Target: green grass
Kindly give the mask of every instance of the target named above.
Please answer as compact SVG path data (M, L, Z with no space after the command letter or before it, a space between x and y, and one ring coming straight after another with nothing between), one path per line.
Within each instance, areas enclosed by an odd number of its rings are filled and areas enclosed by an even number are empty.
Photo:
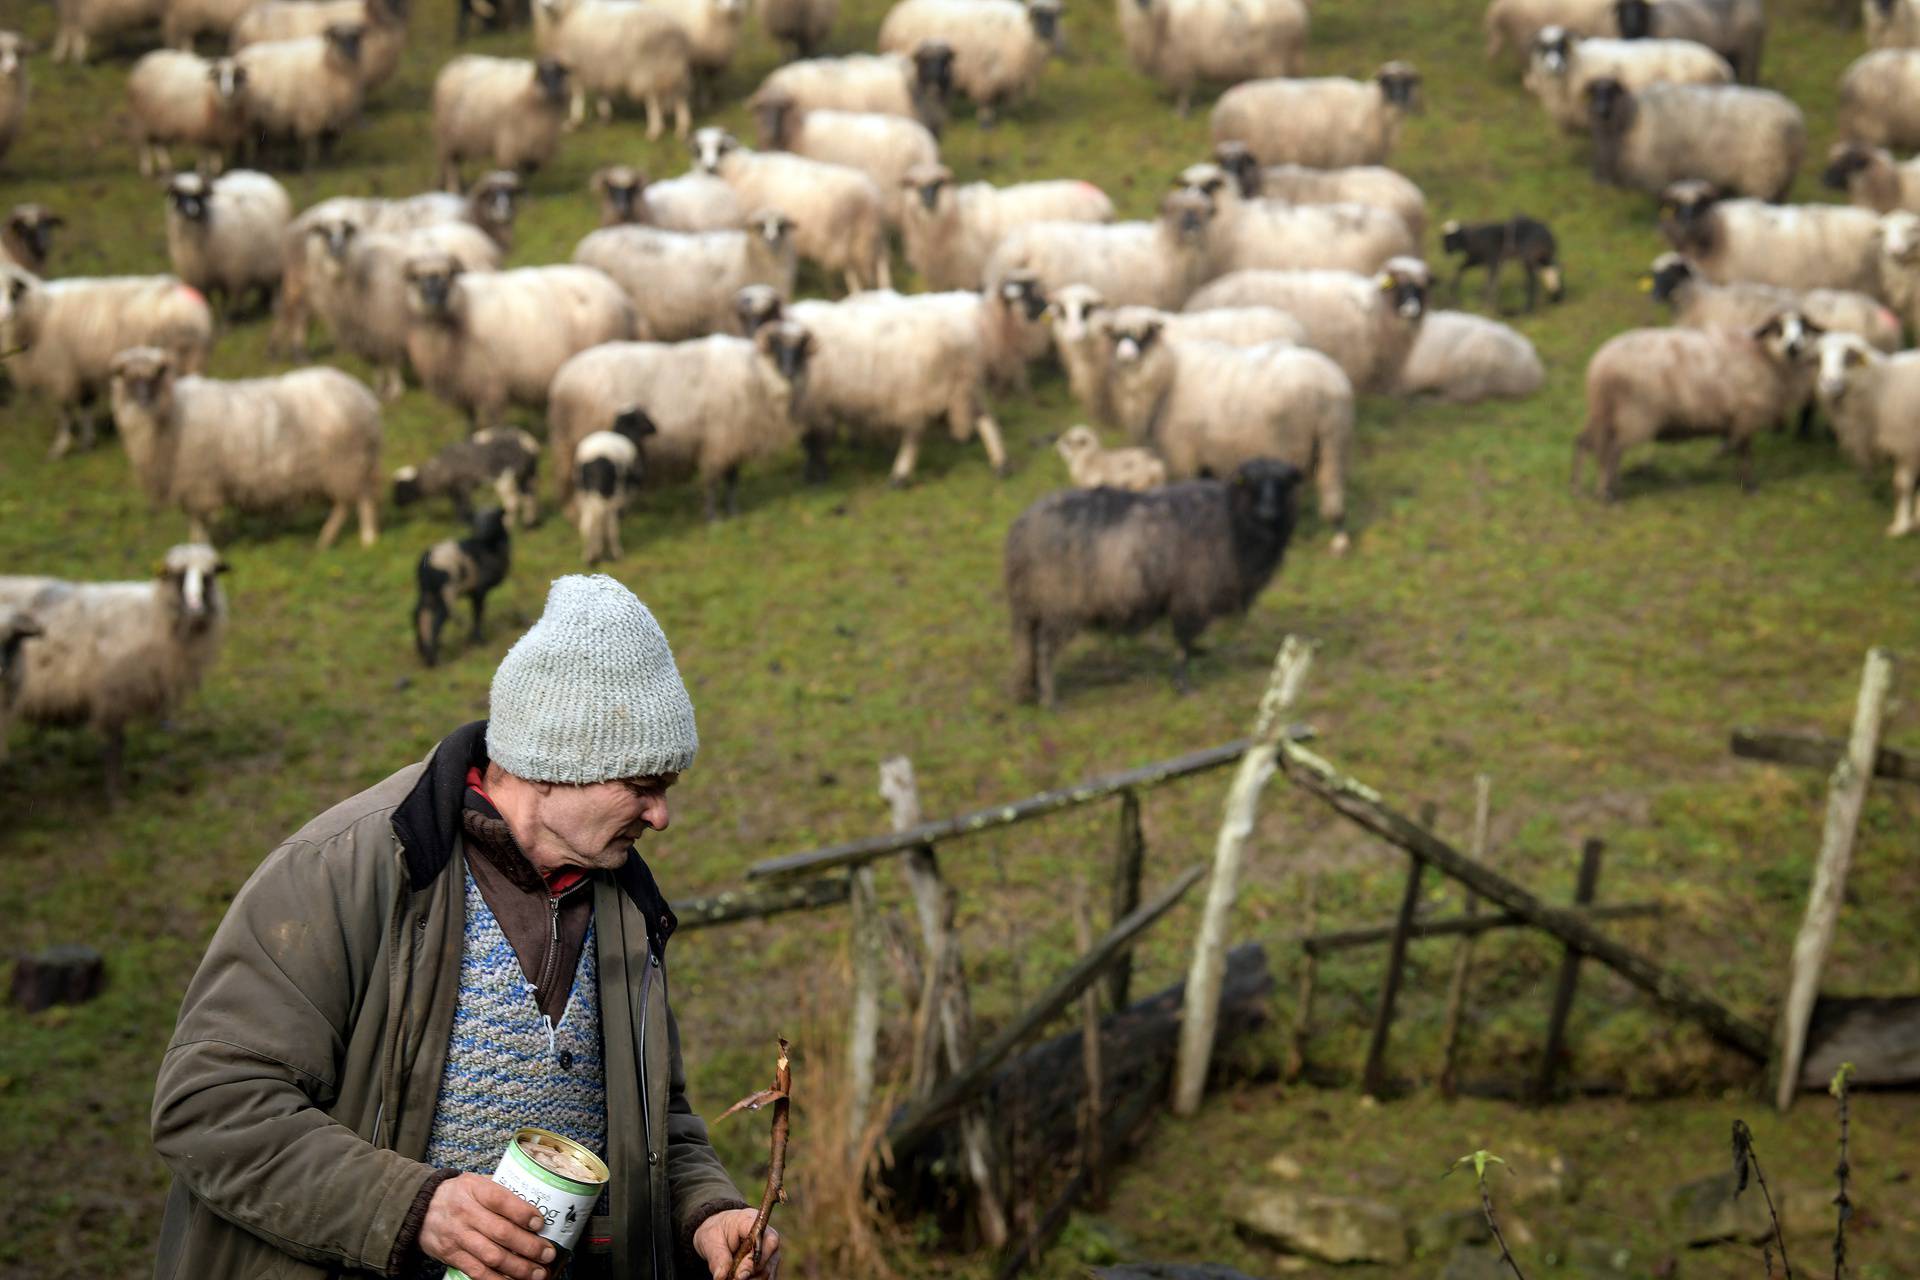
M1372 402L1364 407L1352 491L1356 552L1330 559L1316 525L1246 622L1215 631L1190 697L1171 691L1166 637L1077 643L1060 669L1062 709L1050 715L1009 703L998 545L1012 516L1063 480L1046 438L1081 417L1055 374L1001 409L1016 474L996 481L974 447L935 442L911 491L888 491L881 452L846 455L828 486L804 487L797 457L748 475L739 520L706 527L690 488L658 494L628 520L621 576L662 616L700 712L704 752L675 794L675 825L647 850L672 896L733 885L751 860L879 829L874 765L896 751L913 756L933 816L1214 743L1242 732L1281 636L1294 630L1322 642L1304 705L1327 753L1408 807L1435 800L1446 832L1464 834L1474 771L1493 774L1496 861L1550 899L1569 895L1582 836L1609 840L1603 898L1660 898L1668 915L1618 933L1769 1025L1817 845L1823 779L1730 760L1725 732L1736 723L1841 731L1868 645L1912 649L1916 543L1888 543L1883 480L1863 480L1825 444L1762 440L1755 496L1703 445L1631 459L1618 506L1568 497L1565 480L1585 358L1605 336L1658 318L1632 282L1661 247L1647 198L1594 186L1579 142L1554 133L1513 80L1482 63L1477 0L1323 0L1314 15L1313 70L1361 75L1399 55L1423 69L1429 112L1411 123L1396 161L1427 190L1433 221L1533 212L1558 231L1572 287L1567 304L1515 322L1540 346L1550 382L1531 402L1466 408ZM65 1277L144 1268L166 1178L144 1139L151 1081L184 984L225 904L262 855L312 813L425 753L449 727L483 714L493 664L540 608L548 579L577 568L577 540L558 520L521 539L489 640L421 673L407 634L414 558L452 527L439 511L390 518L378 548L313 551L318 511L227 526L233 626L222 664L172 726L133 734L131 804L103 810L96 741L81 733L17 731L0 777L0 910L15 949L86 939L107 952L112 986L95 1004L28 1017L0 1011L0 1141L59 1152L58 1195L26 1198L0 1243L0 1274ZM1713 1092L1751 1077L1592 966L1572 1023L1577 1074L1692 1100L1521 1113L1488 1105L1390 1104L1325 1157L1404 1170L1410 1204L1451 1157L1527 1134L1605 1173L1587 1203L1623 1230L1640 1222L1644 1178L1719 1168L1730 1102ZM943 148L961 179L1084 176L1110 190L1126 216L1148 216L1172 172L1206 153L1205 112L1184 121L1124 63L1108 10L1090 0L1068 15L1071 56L994 132L957 122ZM801 1026L797 1156L826 1142L807 1128L808 1051L838 1035L844 918L829 914L692 935L676 945L676 990L697 1104L709 1111L763 1081L772 1035ZM33 127L0 165L0 205L44 200L69 221L54 262L60 275L165 269L160 195L135 176L121 93L130 50L81 71L34 59ZM116 445L50 464L47 408L17 401L0 422L0 571L138 578L185 529L177 513L148 510ZM991 1027L1063 965L1072 950L1062 880L1102 876L1113 816L1105 807L982 839L949 855L982 1024ZM1352 1096L1248 1092L1173 1126L1119 1184L1114 1214L1141 1255L1218 1257L1269 1270L1208 1213L1213 1195L1318 1114L1351 1112ZM1324 923L1382 918L1398 897L1402 860L1304 798L1274 790L1262 814L1239 925L1270 945L1286 993L1303 876L1319 874ZM1828 990L1920 991L1914 796L1883 790L1870 799ZM450 49L451 6L421 6L405 67L329 168L285 179L300 205L339 192L411 193L432 183L426 92ZM566 139L555 167L535 178L512 261L562 261L595 220L586 176L616 158L665 176L685 167L676 143L647 144L633 118ZM1517 934L1483 947L1466 1075L1529 1073L1558 954ZM1767 79L1807 108L1818 154L1830 138L1834 80L1861 42L1810 0L1776 0ZM1891 1176L1913 1162L1887 1136L1920 1122L1911 1099L1873 1099L1880 1144L1860 1140L1863 1278L1920 1248ZM1152 794L1145 806L1153 883L1206 852L1225 780L1217 775ZM1333 1070L1356 1065L1381 961L1369 953L1326 965L1313 1059ZM1416 947L1394 1045L1400 1075L1430 1072L1450 952ZM416 460L462 430L454 415L416 390L387 413L389 463ZM1817 1179L1829 1140L1825 1108L1808 1106L1760 1133ZM1155 932L1141 955L1143 985L1178 975L1197 899ZM268 368L259 321L221 336L212 371L233 376ZM755 30L723 87L737 104L776 61ZM719 1141L743 1180L757 1177L761 1130L731 1121ZM871 48L882 3L848 3L833 48ZM0 0L0 22L49 44L51 7ZM523 50L518 32L474 42L487 52ZM1891 735L1912 740L1913 715L1899 696ZM1063 1246L1045 1270L1072 1275L1075 1253ZM1811 164L1796 196L1817 199ZM909 1270L951 1269L909 1253Z

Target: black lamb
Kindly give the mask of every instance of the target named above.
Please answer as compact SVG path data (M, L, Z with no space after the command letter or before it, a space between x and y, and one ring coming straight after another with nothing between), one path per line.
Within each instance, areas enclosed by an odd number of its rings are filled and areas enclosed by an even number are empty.
M504 511L491 507L474 516L470 537L440 541L423 554L417 566L418 600L413 614L416 644L423 662L430 667L437 662L441 632L462 595L470 601L472 612L471 641L483 640L485 596L504 580L510 565L510 538Z
M1540 284L1545 283L1550 301L1560 302L1565 294L1554 234L1543 222L1518 214L1506 221L1471 224L1449 221L1443 227L1442 247L1445 253L1462 257L1451 283L1453 299L1458 303L1465 274L1470 267L1482 267L1487 275L1486 304L1491 310L1497 306L1499 275L1506 261L1517 261L1527 274L1527 312L1536 309Z

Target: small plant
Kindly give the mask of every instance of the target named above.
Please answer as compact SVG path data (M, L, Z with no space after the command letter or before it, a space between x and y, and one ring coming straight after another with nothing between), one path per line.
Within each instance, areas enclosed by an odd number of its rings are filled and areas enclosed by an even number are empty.
M1828 1090L1836 1100L1839 1124L1839 1159L1835 1171L1838 1184L1838 1192L1833 1202L1836 1207L1836 1231L1833 1244L1834 1280L1844 1280L1846 1255L1846 1228L1854 1210L1848 1192L1850 1169L1848 1153L1849 1137L1849 1081L1854 1069L1852 1062L1845 1062L1836 1070Z
M752 1267L748 1275L762 1270L765 1235L774 1205L785 1201L784 1176L788 1143L791 1083L789 1042L779 1037L774 1086L742 1099L720 1115L715 1123L739 1111L756 1111L767 1104L772 1103L771 1146L765 1193L750 1232L738 1243L727 1273L729 1277L740 1276L742 1264L751 1259Z
M1504 1160L1483 1149L1457 1159L1444 1176L1449 1176L1454 1172L1469 1165L1474 1169L1483 1215L1492 1235L1500 1250L1500 1258L1511 1270L1516 1280L1525 1280L1524 1276L1510 1252L1496 1218L1486 1177L1488 1165L1506 1165Z
M1754 1150L1751 1131L1743 1120L1735 1119L1732 1126L1732 1148L1736 1181L1735 1198L1744 1193L1749 1181L1749 1172L1758 1184L1766 1202L1772 1226L1772 1241L1763 1245L1763 1256L1769 1280L1773 1277L1772 1248L1778 1245L1784 1280L1791 1280L1792 1273L1778 1216L1759 1161Z

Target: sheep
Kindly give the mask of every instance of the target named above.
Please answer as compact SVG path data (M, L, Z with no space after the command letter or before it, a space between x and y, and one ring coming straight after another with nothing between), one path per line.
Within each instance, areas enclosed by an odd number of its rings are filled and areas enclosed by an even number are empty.
M1070 222L1036 222L1013 228L989 257L983 275L990 287L1016 271L1032 272L1048 295L1072 283L1088 284L1114 305L1142 305L1177 310L1206 276L1211 263L1211 225L1214 215L1214 202L1202 193L1184 189L1163 197L1158 221L1097 224Z
M22 651L26 642L44 634L43 628L27 611L5 607L0 610L0 763L4 763L7 756L7 741L14 718L14 709L24 682L25 662Z
M451 613L463 595L473 611L468 643L477 644L484 640L484 610L486 596L503 582L510 568L511 538L503 511L490 508L472 517L469 537L439 541L422 554L416 568L417 600L413 616L416 647L424 665L430 668L438 663L441 633Z
M24 123L29 94L29 81L26 58L28 50L27 42L16 32L0 29L0 158L4 157Z
M432 98L433 126L441 183L447 193L462 190L461 163L471 157L486 160L500 170L530 173L552 160L565 122L570 77L567 68L549 57L536 62L466 54L446 64L436 77Z
M1527 312L1532 312L1537 304L1540 282L1545 281L1550 301L1559 302L1564 298L1564 287L1554 235L1544 223L1521 214L1501 222L1465 224L1450 219L1442 228L1442 248L1445 253L1462 257L1452 282L1453 299L1458 301L1464 276L1469 267L1479 266L1486 272L1486 306L1497 306L1499 274L1508 259L1519 261L1527 278Z
M574 457L577 522L582 542L582 557L590 567L602 560L619 560L623 555L619 523L629 489L640 486L644 478L642 443L646 437L657 434L657 427L639 407L630 407L616 416L610 429L587 434L576 447Z
M1655 83L1730 84L1735 80L1732 67L1716 52L1691 40L1626 40L1582 38L1557 25L1541 29L1533 46L1523 85L1538 98L1548 115L1566 132L1584 134L1588 131L1587 84L1601 77L1616 79L1633 92Z
M633 223L655 226L668 231L696 232L743 229L746 225L746 212L729 186L709 173L691 172L672 179L650 183L643 172L631 166L615 165L600 168L590 180L590 191L599 199L602 227Z
M1779 200L1789 190L1806 149L1806 122L1799 108L1781 94L1751 87L1656 84L1634 93L1614 79L1604 77L1591 81L1587 88L1595 179L1656 194L1675 181L1698 178L1754 199Z
M1301 204L1366 204L1396 212L1416 242L1423 241L1427 222L1425 198L1419 187L1404 176L1386 167L1366 165L1324 169L1294 164L1263 167L1244 144L1230 140L1214 146L1214 161L1237 179L1242 197L1276 199Z
M1276 307L1295 316L1307 329L1307 345L1332 357L1359 392L1391 393L1422 324L1431 280L1426 265L1414 259L1395 259L1374 277L1334 271L1253 271L1232 273L1202 288L1186 305L1189 312L1227 307L1260 305Z
M1862 0L1863 23L1869 47L1875 49L1920 46L1920 8L1916 8L1915 0Z
M165 44L174 49L191 52L199 35L208 34L222 39L226 38L254 0L164 0L161 15L161 35Z
M406 351L426 389L466 412L474 429L498 426L507 403L542 407L555 374L574 354L601 343L631 340L637 332L634 308L619 285L601 271L583 266L548 266L500 272L467 272L445 252L427 252L410 257L404 268L410 315Z
M1908 150L1920 146L1920 106L1915 100L1920 93L1920 49L1898 48L1874 51L1853 62L1841 77L1836 131L1843 140Z
M1165 464L1150 450L1138 447L1104 448L1092 428L1083 423L1068 429L1056 442L1056 449L1067 467L1070 483L1077 488L1106 487L1141 492L1165 486L1167 479Z
M51 54L53 62L86 63L94 39L123 33L162 20L167 0L56 0L57 28Z
M210 545L189 544L168 549L153 580L121 582L69 582L46 577L0 577L0 615L10 610L29 614L42 633L19 652L21 672L12 715L26 722L47 725L85 724L104 739L103 768L108 801L116 805L124 790L124 732L132 722L168 719L199 685L219 654L224 638L228 607L217 580L229 566Z
M1829 152L1828 163L1822 174L1823 185L1830 189L1845 191L1854 206L1885 214L1902 209L1920 211L1920 160L1898 161L1884 148L1853 142L1835 143Z
M1745 280L1797 289L1830 288L1879 293L1880 219L1869 210L1828 204L1773 205L1750 199L1725 199L1708 183L1690 180L1672 184L1662 193L1661 230L1673 249L1685 255L1705 279L1717 283Z
M1822 331L1791 309L1750 330L1666 328L1628 330L1604 343L1590 360L1586 377L1587 418L1574 442L1571 485L1578 492L1584 455L1592 453L1598 466L1597 493L1603 502L1615 500L1622 453L1635 445L1710 436L1724 437L1724 451L1737 455L1743 488L1752 491L1751 441L1778 419L1794 393L1797 362Z
M1283 462L1262 459L1241 464L1227 480L1200 479L1141 494L1110 488L1063 490L1030 505L1010 526L1004 547L1004 579L1013 629L1013 697L1051 708L1055 702L1054 666L1060 649L1080 629L1135 633L1166 617L1180 654L1172 673L1176 687L1184 693L1196 640L1214 618L1243 615L1278 570L1293 529L1299 471Z
M1878 269L1879 279L1879 294L1916 332L1920 332L1920 215L1904 210L1885 215L1882 219Z
M1417 107L1420 76L1409 64L1397 61L1384 64L1370 82L1336 77L1255 80L1235 86L1219 96L1210 118L1213 142L1239 141L1261 165L1295 163L1323 169L1383 163L1396 145L1405 115Z
M975 103L980 124L990 127L999 108L1029 95L1054 50L1061 7L1059 0L900 0L888 12L879 29L879 50L911 56L924 40L940 40L952 50L952 86Z
M1817 348L1817 387L1820 403L1827 412L1843 450L1864 468L1881 456L1893 462L1894 513L1886 532L1890 538L1908 535L1920 519L1920 404L1920 352L1882 353L1852 334L1830 334L1820 337Z
M587 97L594 96L601 120L610 120L614 98L645 105L648 139L661 137L667 113L674 115L676 137L685 138L690 127L690 96L692 84L692 45L686 29L666 10L641 0L536 0L536 23L550 33L539 41L544 57L564 65L572 78L572 108L568 119L574 127L584 122Z
M171 146L191 146L199 149L203 171L218 172L228 155L241 149L247 140L247 70L234 59L205 60L188 51L158 50L145 55L133 65L127 80L127 102L141 177L172 173Z
M746 209L777 208L795 219L794 246L798 254L830 272L843 273L848 291L891 287L889 253L885 233L884 197L872 179L858 170L779 152L758 152L744 146L733 135L708 126L696 131L692 144L698 167L726 182Z
M281 276L283 236L293 216L291 202L284 188L268 175L248 170L234 170L210 181L195 173L176 175L168 185L166 226L169 255L175 274L205 295L224 295L229 316L236 314L242 294L257 289L264 305L269 303Z
M366 26L358 23L330 25L323 35L259 43L237 51L233 60L245 73L245 117L256 141L287 139L300 145L302 169L311 168L337 137L360 113L363 95L359 56Z
M1694 41L1725 57L1738 81L1749 84L1757 82L1766 30L1765 0L1616 0L1615 19L1621 36L1627 40L1657 38Z
M1486 39L1485 56L1492 61L1509 48L1525 60L1541 29L1554 25L1579 36L1610 37L1618 35L1614 0L1490 0L1483 23Z
M650 0L654 4L667 12L686 32L689 39L693 87L696 97L706 97L730 64L737 46L745 14L744 0Z
M77 277L45 282L16 268L0 269L0 351L8 352L4 365L17 388L42 393L57 409L61 419L49 456L63 457L78 439L83 448L94 443L93 401L109 386L113 356L129 347L149 345L165 349L183 372L203 368L213 339L212 315L203 296L173 276Z
M782 299L792 296L797 264L792 238L793 222L774 209L756 211L747 230L680 233L633 225L602 228L585 236L574 251L573 262L603 270L626 291L645 331L653 341L674 341L726 331L731 324L733 298L740 288L757 283L773 287Z
M756 0L756 8L767 36L776 43L791 46L795 59L810 59L825 39L837 17L838 0Z
M1368 204L1303 204L1242 196L1237 180L1216 164L1189 165L1175 181L1202 192L1215 202L1216 217L1209 231L1213 275L1244 269L1299 269L1319 267L1369 273L1394 257L1418 255L1419 245L1396 213Z
M1396 394L1403 396L1431 395L1450 403L1475 403L1490 399L1524 399L1536 393L1544 383L1545 371L1535 348L1522 334L1497 321L1464 312L1437 310L1428 313L1401 369Z
M757 96L748 104L755 114L762 149L788 152L822 162L843 165L867 174L881 193L883 213L890 228L900 226L905 175L917 168L938 165L939 147L931 132L915 120L888 114L799 109L792 97L778 91Z
M1297 76L1303 73L1309 25L1309 8L1306 0L1260 0L1256 4L1235 0L1116 0L1116 14L1135 69L1175 91L1178 115L1188 116L1195 84L1203 79L1230 84L1263 77Z
M181 374L172 357L156 347L136 347L121 352L113 361L111 391L113 415L137 480L155 505L176 505L186 514L192 540L210 543L209 524L228 508L250 511L280 510L311 499L325 499L332 507L316 541L321 551L330 548L351 511L357 509L361 544L372 547L378 536L377 499L382 436L379 403L367 387L339 370L315 367L273 377L228 381Z
M938 137L946 122L953 79L954 50L943 40L923 40L906 54L856 54L791 62L770 73L755 95L781 91L791 97L800 108L874 112L918 120Z
M1670 307L1672 324L1692 328L1719 327L1751 330L1782 311L1796 310L1827 332L1856 334L1884 352L1898 351L1902 345L1902 319L1877 298L1857 291L1825 289L1799 290L1744 281L1716 284L1704 279L1682 255L1669 252L1657 257L1642 284L1654 301Z
M976 287L982 280L986 262L999 243L1013 228L1035 222L1109 223L1114 218L1114 202L1094 184L1079 180L1040 181L997 187L983 181L956 186L951 169L936 163L910 168L901 180L901 230L906 257L926 287L937 291Z
M0 225L0 267L12 266L36 275L44 275L54 230L65 226L65 219L42 204L28 203L14 206Z
M364 24L366 32L358 65L364 87L369 94L387 83L397 70L406 46L408 0L259 0L247 7L232 27L230 43L233 50L264 42L322 35L330 25ZM217 7L232 0L188 0ZM183 0L170 0L176 8Z
M789 320L777 320L762 327L751 339L720 335L676 344L610 343L574 356L554 377L548 413L549 443L566 499L576 479L570 464L579 442L628 406L643 405L658 429L643 448L648 483L691 475L700 480L707 520L718 519L716 491L724 487L726 512L737 513L737 476L742 465L794 445L801 435L798 412L806 391L815 341L803 326Z
M535 487L540 445L531 435L517 428L486 429L447 445L422 464L405 466L393 473L392 494L395 505L402 508L432 498L449 498L459 518L470 521L475 513L469 497L473 489L491 485L509 519L524 528L536 523L538 502Z

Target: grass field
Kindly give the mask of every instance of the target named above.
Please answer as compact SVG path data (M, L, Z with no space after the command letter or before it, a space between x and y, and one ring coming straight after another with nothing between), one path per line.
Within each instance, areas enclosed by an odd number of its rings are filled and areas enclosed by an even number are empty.
M1509 74L1483 62L1478 0L1320 0L1311 68L1355 75L1402 56L1425 72L1428 112L1410 124L1395 162L1426 189L1434 222L1528 212L1552 221L1569 267L1568 302L1516 322L1541 348L1550 382L1531 402L1471 408L1367 403L1352 486L1355 553L1335 560L1311 521L1282 575L1244 622L1217 630L1188 697L1172 692L1167 638L1079 642L1062 665L1056 714L1010 704L998 546L1012 516L1063 480L1047 438L1080 417L1056 374L1001 410L1016 471L995 480L972 445L933 444L912 490L887 490L883 453L845 455L827 486L804 487L797 456L747 475L739 519L707 527L692 490L665 491L628 519L622 576L662 617L699 709L704 748L649 856L672 897L733 885L751 860L881 828L874 765L896 751L915 758L928 814L937 816L1222 741L1241 732L1282 635L1299 631L1322 645L1303 706L1328 754L1402 803L1438 802L1442 829L1463 837L1475 771L1493 775L1497 861L1551 899L1568 896L1581 837L1609 840L1604 899L1659 898L1666 917L1618 930L1759 1023L1770 1024L1817 843L1825 780L1730 759L1725 734L1735 724L1841 731L1868 645L1913 651L1918 542L1889 543L1883 479L1863 479L1825 443L1764 439L1752 497L1705 444L1632 461L1617 506L1568 497L1565 480L1586 355L1609 334L1657 319L1633 282L1660 247L1649 200L1592 184L1582 143L1555 134ZM224 660L176 722L133 734L131 802L112 813L101 802L98 743L83 733L17 731L0 777L0 909L11 949L85 939L107 952L112 985L98 1002L30 1017L0 1011L0 1145L49 1152L57 1167L0 1234L0 1275L51 1279L144 1270L166 1177L145 1141L151 1081L183 987L227 901L262 855L312 813L419 757L450 727L484 714L491 669L578 554L574 533L553 519L522 540L488 640L423 674L408 641L413 560L452 527L441 512L389 514L379 547L315 553L313 513L226 526L232 623ZM1285 1147L1345 1180L1375 1168L1410 1206L1470 1202L1468 1187L1432 1180L1461 1151L1523 1139L1563 1149L1594 1174L1578 1219L1541 1219L1528 1270L1572 1232L1661 1249L1651 1193L1722 1165L1726 1120L1746 1113L1769 1160L1817 1184L1831 1156L1827 1108L1765 1115L1743 1067L1591 967L1573 1023L1576 1075L1680 1101L1592 1103L1542 1112L1418 1100L1362 1110L1352 1094L1245 1090L1162 1132L1118 1184L1110 1216L1080 1223L1041 1270L1060 1277L1102 1251L1275 1267L1210 1211L1222 1186ZM943 152L962 180L1084 176L1111 191L1126 216L1148 216L1171 173L1206 153L1205 111L1184 120L1124 62L1108 8L1085 0L1066 15L1071 51L997 130L957 122ZM800 1040L797 1157L827 1139L807 1130L808 1070L836 1036L845 962L841 915L692 934L676 945L675 990L698 1106L709 1113L762 1080L776 1030ZM0 206L38 199L65 215L56 275L165 270L161 197L135 175L121 92L132 47L82 70L33 61L32 125L0 165ZM51 412L17 399L0 420L0 572L138 578L185 530L180 516L147 508L115 443L53 464ZM1103 874L1110 809L1020 827L951 859L981 1021L991 1026L1065 963L1072 949L1061 884ZM1286 993L1304 876L1319 875L1322 920L1355 924L1388 915L1402 879L1398 856L1279 788L1265 803L1239 924L1269 944ZM1829 991L1920 991L1915 797L1884 789L1869 800ZM327 168L285 178L299 205L336 193L408 194L432 182L427 90L451 47L451 4L419 10L405 67ZM1908 1175L1920 1161L1920 1106L1890 1095L1861 1105L1858 1277L1906 1275L1920 1244ZM631 117L570 137L524 208L513 263L563 261L596 218L585 179L615 158L663 176L685 168L672 140L648 145ZM1520 1076L1536 1055L1556 952L1516 935L1483 948L1466 1075ZM1830 139L1835 80L1861 40L1822 0L1774 0L1766 80L1807 109L1817 157ZM1225 779L1217 775L1152 794L1145 807L1153 883L1207 850ZM1380 961L1370 953L1327 965L1313 1056L1332 1070L1356 1064ZM1450 951L1416 949L1395 1046L1400 1075L1430 1073ZM452 414L415 390L387 413L389 465L418 459L462 430ZM1196 897L1144 947L1142 984L1180 973ZM266 369L263 321L221 335L212 372L232 376ZM723 86L737 105L777 59L755 29ZM871 48L883 5L852 0L832 38L835 51ZM760 1126L731 1123L717 1138L743 1182L759 1176ZM52 6L0 0L0 24L50 44ZM978 1274L981 1264L926 1255L906 1235L894 1255L903 1271ZM1751 1254L1688 1256L1686 1276L1754 1275ZM1913 699L1897 690L1891 737L1913 739ZM515 32L474 42L484 52L524 49ZM1794 197L1822 199L1810 164Z

